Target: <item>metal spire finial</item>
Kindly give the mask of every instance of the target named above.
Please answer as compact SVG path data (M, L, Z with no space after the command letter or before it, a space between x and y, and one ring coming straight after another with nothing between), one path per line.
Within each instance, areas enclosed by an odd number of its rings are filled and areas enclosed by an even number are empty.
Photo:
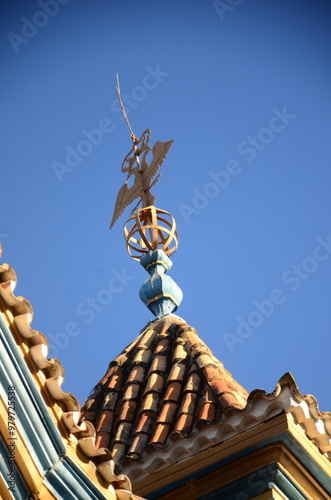
M140 290L140 298L157 318L170 314L177 309L182 299L182 291L170 277L164 273L173 265L168 257L176 251L178 244L178 237L175 220L169 213L154 206L155 199L150 190L160 178L160 175L156 176L174 140L163 142L157 141L153 147L148 147L151 131L146 128L139 140L134 134L122 101L118 74L116 74L117 83L116 90L122 112L130 132L130 136L133 143L132 148L123 161L121 171L127 173L126 182L121 188L118 194L110 227L111 228L126 208L135 200L139 200L124 228L127 250L131 257L136 260L140 260L141 265L148 271L150 277L142 286ZM149 152L152 152L152 160L148 159ZM141 202L141 208L138 207Z

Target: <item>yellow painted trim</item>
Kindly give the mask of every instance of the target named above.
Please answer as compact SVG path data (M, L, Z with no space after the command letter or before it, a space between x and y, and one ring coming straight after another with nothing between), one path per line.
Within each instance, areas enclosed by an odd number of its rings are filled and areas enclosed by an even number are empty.
M255 497L251 497L253 498L250 500L288 500L288 497L286 497L282 495L276 490L273 487L271 490Z
M296 424L291 417L288 417L289 431L291 434L302 446L309 454L322 470L331 477L331 461L325 456L320 452L318 446L308 438L303 429Z
M14 322L14 317L9 309L5 307L5 303L0 296L0 312L16 343L21 355L24 360L49 411L51 417L57 426L66 445L69 435L69 433L62 421L62 417L63 411L59 405L52 399L45 385L46 378L42 371L37 369L29 354L29 349L23 337L20 335Z
M176 305L179 306L179 305L178 301L175 300L172 294L166 293L165 293L154 297L148 301L147 302L145 305L148 307L150 304L160 299L165 297L167 298L171 298Z
M8 484L3 480L1 476L0 477L0 491L1 499L4 500L13 500L13 496L11 494L8 489Z
M197 499L214 491L228 484L235 482L245 476L249 476L247 480L258 481L263 481L263 477L255 471L258 469L266 467L271 463L278 462L281 451L279 443L275 443L252 453L211 472L199 478L195 478L189 481L185 484L168 493L158 497L159 500L172 500L179 497L182 500L192 500ZM135 492L141 494L136 488ZM142 495L147 495L144 491ZM159 489L159 483L156 483Z
M116 500L116 495L115 490L113 486L106 483L97 471L96 467L93 462L88 460L83 454L75 443L69 441L67 448L67 455L71 457L74 461L83 471L106 497L110 500Z
M167 270L166 264L162 261L160 260L156 260L158 261L154 261L147 265L145 268L147 271L151 266L155 266L156 264L160 264Z
M289 478L305 495L310 500L329 500L329 496L317 481L312 476L308 470L282 445L282 453L279 462L279 467Z
M58 496L56 496L48 489L44 483L43 483L40 488L39 495L37 498L39 499L39 498L43 500L58 500Z
M29 490L33 494L38 494L39 491L42 484L43 478L40 473L30 454L26 445L17 427L16 426L15 435L16 438L15 443L16 444L15 451L15 463ZM7 408L2 398L0 400L0 430L1 434L4 438L5 443L7 444L8 438L12 439L8 433L7 422L7 414L8 416Z

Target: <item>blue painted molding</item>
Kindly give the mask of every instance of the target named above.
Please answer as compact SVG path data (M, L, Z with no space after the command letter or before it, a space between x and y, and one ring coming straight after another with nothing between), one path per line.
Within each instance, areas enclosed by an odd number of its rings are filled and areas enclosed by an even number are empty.
M198 498L198 500L248 500L269 491L274 488L291 500L310 500L306 496L301 493L298 489L279 469L277 463L273 463L266 467L259 469L253 473L245 476L237 480L230 484L226 485Z
M15 416L16 426L32 456L45 484L59 500L106 500L104 494L99 491L98 487L75 463L73 459L66 455L66 448L58 429L52 418L26 363L22 357L14 339L0 312L0 375L1 393L6 399L9 386L15 386ZM13 496L15 500L28 500L31 496L25 483L16 466L16 488ZM1 473L5 479L10 464L8 450L2 438L0 442L1 462Z
M153 250L143 255L140 260L141 264L151 276L143 284L140 290L139 295L141 299L157 318L160 318L170 314L176 310L182 301L183 295L182 291L170 276L164 274L172 267L172 263L163 250Z
M15 404L15 408L16 424L31 453L39 469L42 474L57 461L59 457L65 453L66 449L60 434L37 387L9 329L5 324L0 314L1 355L0 364L0 377L3 393L7 394L8 386L14 386L16 395Z
M276 478L275 485L278 489L292 500L309 500L299 489L287 476L283 471L279 470Z
M219 488L217 484L209 486L214 486L214 490L202 496L197 497L197 500L248 500L269 491L274 488L284 495L290 500L309 500L283 472L279 468L278 463L271 463L268 466L258 469L252 473ZM165 488L145 497L149 500L158 498L160 494L164 494L167 488ZM194 485L194 478L185 478L184 483L192 481ZM171 487L167 492L172 491Z
M61 459L47 472L44 483L59 499L72 500L107 500L104 495L93 482L90 478L88 478L69 456L66 456Z
M231 500L248 500L269 491L274 488L291 500L310 500L306 496L302 494L294 484L278 469L278 465L275 463L258 470L252 474L247 475L232 483L199 498L198 500L218 500L222 499Z
M5 483L9 487L13 488L12 493L13 498L17 500L27 500L30 496L29 489L24 481L17 468L15 468L14 473L14 479L12 482L8 482L13 472L11 468L12 464L11 457L1 435L0 438L0 475L2 476ZM0 494L1 497L1 491Z

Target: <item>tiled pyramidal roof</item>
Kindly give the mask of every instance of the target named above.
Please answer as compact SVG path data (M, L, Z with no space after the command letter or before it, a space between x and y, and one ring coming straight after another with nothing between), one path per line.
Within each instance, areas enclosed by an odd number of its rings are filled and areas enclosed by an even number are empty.
M170 314L147 325L138 338L131 343L109 366L108 371L82 407L82 417L94 424L97 433L96 446L109 449L115 462L119 465L131 459L137 460L149 449L164 448L169 441L178 437L187 437L198 427L219 422L224 409L230 406L239 409L246 407L248 393L232 376L215 357L193 328L176 315Z

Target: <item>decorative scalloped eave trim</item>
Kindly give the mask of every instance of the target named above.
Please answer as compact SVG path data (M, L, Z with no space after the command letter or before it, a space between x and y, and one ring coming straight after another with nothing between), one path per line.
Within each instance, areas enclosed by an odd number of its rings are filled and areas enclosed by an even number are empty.
M317 446L326 457L331 461L331 412L319 412L317 400L311 395L302 396L293 377L289 372L281 377L273 393L267 393L261 389L254 390L249 394L246 406L242 409L229 406L223 410L220 420L214 425L202 424L199 429L195 429L188 437L173 433L166 446L162 449L150 448L149 452L145 452L140 460L136 462L126 463L123 468L126 474L135 482L142 480L152 473L198 454L215 445L233 438L284 412L292 417L295 422Z
M87 459L92 460L103 479L114 487L118 500L140 500L132 492L131 482L126 475L115 475L115 464L108 449L96 449L96 432L92 423L85 421L79 425L78 423L81 415L79 402L75 396L68 392L62 391L61 386L64 380L64 370L62 365L56 358L47 359L48 351L48 340L46 336L30 327L33 317L33 310L31 304L25 298L14 295L17 279L15 271L7 264L1 264L0 269L0 296L14 318L15 327L29 349L30 358L37 369L42 371L45 376L45 385L54 403L58 404L63 412L61 418L70 434L74 435L80 448Z

